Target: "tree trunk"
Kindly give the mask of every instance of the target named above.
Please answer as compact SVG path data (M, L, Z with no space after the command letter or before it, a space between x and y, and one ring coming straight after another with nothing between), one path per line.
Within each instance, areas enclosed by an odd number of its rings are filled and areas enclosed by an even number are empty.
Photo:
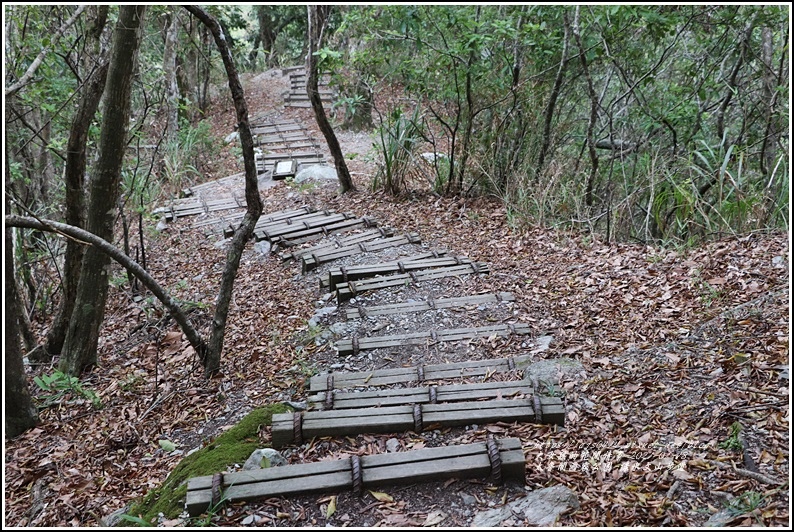
M163 59L163 68L166 92L166 110L167 114L166 133L166 140L171 141L176 140L177 133L179 129L179 108L178 104L179 96L179 90L177 82L177 75L176 48L179 25L179 18L175 8L170 14L170 20L166 32Z
M546 107L544 113L544 127L542 137L542 143L538 158L535 175L535 182L538 182L551 143L551 132L553 116L556 109L556 103L559 96L567 62L567 54L569 43L570 26L567 11L563 11L564 33L563 45L560 63L555 78L554 84Z
M12 230L10 225L6 224L4 231L5 247L4 257L5 261L5 288L4 303L5 307L4 318L4 399L5 429L6 437L15 437L29 428L35 426L38 420L37 411L32 401L28 387L23 361L20 343L20 334L17 314L15 310L18 306L16 284L14 278ZM7 188L10 183L10 165L6 164L5 179ZM9 211L9 196L6 196L5 211ZM6 152L6 161L10 160Z
M187 10L199 19L210 31L220 52L228 78L229 87L234 103L245 168L245 191L247 210L242 223L235 233L228 251L215 308L212 333L205 353L200 353L207 377L220 370L220 361L223 345L226 323L236 275L245 245L250 239L257 221L261 215L263 207L258 188L258 179L254 151L253 139L250 128L247 105L231 52L221 27L217 20L197 6L185 6Z
M87 153L86 146L90 128L103 94L108 70L108 60L105 54L100 54L100 40L107 16L108 6L101 6L93 26L87 33L94 42L95 56L100 57L98 66L86 81L84 92L72 121L67 147L65 174L65 223L77 227L83 227L85 215L85 175L87 163ZM63 273L61 282L62 290L61 305L47 336L46 343L29 354L32 361L45 362L61 352L76 298L84 247L70 240L66 244Z
M119 18L114 33L110 64L108 72L103 119L99 144L99 156L91 186L86 222L88 231L107 241L112 241L120 187L120 174L126 146L126 133L129 125L131 91L140 33L141 20L145 12L146 6L122 5L119 9ZM65 373L76 376L87 367L96 364L99 329L103 319L108 287L108 272L109 258L93 247L87 250L83 258L75 305L65 339L63 353L59 367Z
M58 233L68 236L77 245L89 245L98 252L116 261L140 280L165 307L180 327L188 340L199 355L205 352L206 344L177 303L151 276L147 271L123 252L105 240L83 229L46 219L36 219L12 215L6 215L5 220L6 227L14 227L27 228Z
M318 88L319 78L318 60L314 54L321 46L323 34L332 6L328 5L308 5L308 36L309 48L307 56L307 93L313 108L317 123L326 140L329 150L335 161L335 166L341 188L342 193L356 190L345 161L340 145L324 111Z
M587 84L587 90L591 105L586 137L586 142L591 163L591 170L586 183L585 200L585 204L590 208L593 204L593 193L594 183L598 170L599 161L595 146L594 133L597 118L598 102L598 98L595 91L592 78L590 74L583 44L581 39L579 23L579 6L577 6L575 12L573 26L572 30L579 49L579 56L583 71Z

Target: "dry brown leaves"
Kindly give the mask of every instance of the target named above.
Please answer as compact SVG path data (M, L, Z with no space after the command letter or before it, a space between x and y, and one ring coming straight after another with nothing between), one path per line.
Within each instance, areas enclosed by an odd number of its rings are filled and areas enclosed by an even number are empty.
M525 423L440 431L318 440L294 451L291 461L311 461L385 451L388 438L397 438L401 450L482 440L487 433L522 438L527 462L526 485L532 489L561 483L578 493L582 508L560 520L564 526L639 525L698 526L727 504L739 509L730 524L778 526L789 522L789 381L780 379L780 365L789 365L789 248L785 234L753 234L679 252L641 245L607 244L582 235L534 229L517 231L508 226L503 206L490 201L416 195L400 200L368 191L367 165L360 161L355 179L360 192L339 197L331 187L310 194L281 185L264 192L267 212L304 204L370 216L400 232L418 232L425 242L491 265L492 275L474 282L473 291L510 291L517 297L518 319L555 338L544 358L573 357L584 363L587 379L564 384L568 416L565 430ZM105 407L98 411L78 396L43 412L40 426L5 444L6 524L13 526L90 526L163 481L182 455L232 424L252 408L265 403L305 397L305 376L298 361L311 365L315 348L296 342L313 310L316 287L303 284L298 267L248 250L240 267L228 324L221 377L205 382L189 345L156 304L133 300L127 291L112 290L100 344L100 366L86 376L86 386L98 392ZM344 494L272 499L247 505L232 505L214 520L218 525L251 524L262 526L466 526L470 520L453 499L467 492L482 510L522 495L522 487L492 489L478 482L451 481L376 491L392 498ZM178 298L204 304L191 314L206 334L225 252L182 220L146 245L151 273ZM748 456L725 446L735 422L741 425ZM253 94L251 108L273 108L278 97L263 89ZM230 104L212 114L221 138L229 131ZM290 115L313 125L309 110L293 110ZM738 505L749 492L759 494L755 507ZM158 443L161 438L175 442L177 450L167 454Z

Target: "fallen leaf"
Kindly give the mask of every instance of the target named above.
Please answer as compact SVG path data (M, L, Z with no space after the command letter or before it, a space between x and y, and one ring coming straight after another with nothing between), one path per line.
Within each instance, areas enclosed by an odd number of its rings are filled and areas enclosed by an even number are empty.
M447 515L440 511L434 511L429 513L427 517L422 526L427 527L434 526L439 524L443 522Z
M389 503L394 502L394 501L393 497L383 492L381 492L369 491L369 493L379 501L382 502Z
M326 518L330 518L335 512L337 507L336 506L337 496L331 496L331 497L326 510Z

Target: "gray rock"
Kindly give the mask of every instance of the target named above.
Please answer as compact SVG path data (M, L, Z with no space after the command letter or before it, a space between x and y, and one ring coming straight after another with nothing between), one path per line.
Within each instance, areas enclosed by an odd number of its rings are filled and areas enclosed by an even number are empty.
M271 250L271 244L265 240L261 240L263 241L256 242L253 247L255 251L263 255L268 255Z
M310 181L318 182L329 181L338 179L336 171L333 167L324 165L312 165L301 169L296 175L294 181L297 183L302 183Z
M228 144L232 143L238 140L239 136L238 131L237 133L236 131L231 133L225 137L224 141L227 145Z
M308 406L307 402L303 401L294 401L288 400L283 403L296 411L303 411L307 410Z
M132 505L128 504L120 509L114 512L109 515L100 518L100 525L104 527L115 527L120 524L120 522L124 514L128 512L131 506ZM124 525L128 525L130 523L125 521Z
M548 350L551 342L554 340L554 337L550 335L541 336L534 340L535 348L530 353L539 353Z
M540 384L556 385L559 384L561 375L570 378L583 378L585 374L582 364L577 360L565 357L562 358L542 360L529 364L524 371L525 378L529 380L536 378Z
M167 229L168 225L167 221L163 216L158 222L155 229L157 232L161 232Z
M258 517L258 516L252 514L243 519L241 523L242 525L247 526L251 525L255 523Z
M711 516L704 524L703 526L708 527L722 527L726 526L736 517L735 513L728 509L724 509Z
M242 469L245 470L254 470L280 466L288 464L287 463L286 459L277 451L271 448L262 448L254 451L245 463Z
M514 501L503 507L476 514L472 522L472 526L481 527L500 527L505 521L518 519L525 520L528 526L551 526L556 523L560 515L568 511L578 509L580 505L576 494L565 486L559 485L529 492L525 498Z
M386 443L386 447L387 451L393 453L398 451L400 447L400 442L395 438L390 438Z
M466 493L460 493L460 497L463 504L463 505L468 506L472 506L477 504L477 502L476 498Z

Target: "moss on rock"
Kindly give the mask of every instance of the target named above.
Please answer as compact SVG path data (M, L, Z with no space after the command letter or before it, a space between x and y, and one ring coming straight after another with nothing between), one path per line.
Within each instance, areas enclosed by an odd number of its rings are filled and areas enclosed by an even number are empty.
M252 452L263 445L258 436L261 425L272 425L272 414L289 411L287 406L279 404L259 408L251 412L236 425L218 437L208 445L183 459L171 473L161 486L148 492L142 500L134 503L127 514L139 524L143 523L138 519L156 526L156 519L161 512L168 519L176 518L183 511L186 492L186 481L192 477L205 476L224 471L229 465L245 462ZM130 520L122 519L119 524L129 526Z

